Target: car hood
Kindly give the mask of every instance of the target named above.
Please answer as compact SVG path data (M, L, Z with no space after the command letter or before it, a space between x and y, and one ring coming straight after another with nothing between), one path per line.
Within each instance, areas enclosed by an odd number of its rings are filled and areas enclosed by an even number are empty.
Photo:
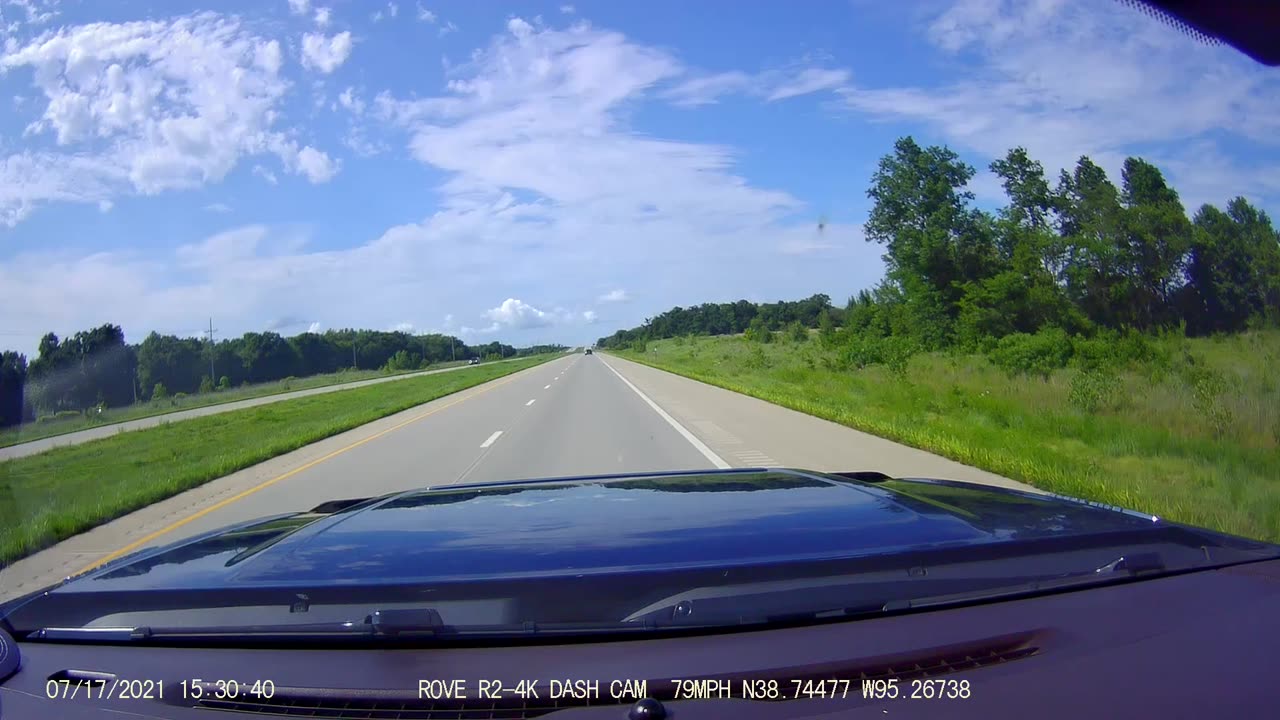
M427 582L481 579L490 580L598 573L737 566L763 563L831 559L1158 527L1166 524L1154 517L1067 499L959 483L919 480L865 482L804 471L772 470L575 478L499 484L439 487L378 498L330 513L308 512L244 524L129 557L63 584L55 592Z

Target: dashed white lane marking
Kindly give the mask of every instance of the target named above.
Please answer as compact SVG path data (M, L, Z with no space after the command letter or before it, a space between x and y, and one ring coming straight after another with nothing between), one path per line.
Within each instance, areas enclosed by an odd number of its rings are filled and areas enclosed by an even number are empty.
M549 384L545 386L544 385L544 390L549 389L550 389L551 385Z
M500 430L496 431L483 442L480 446L482 448L487 448L491 446L504 432Z
M536 399L531 399L526 403L526 407L530 406L536 402Z
M732 466L721 458L704 443L683 426L639 389L605 361L604 364L625 384L689 442L718 469L727 469Z

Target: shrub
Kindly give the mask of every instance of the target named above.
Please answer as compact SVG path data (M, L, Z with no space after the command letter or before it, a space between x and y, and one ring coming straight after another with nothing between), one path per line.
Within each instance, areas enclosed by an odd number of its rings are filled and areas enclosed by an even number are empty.
M834 323L829 312L824 308L819 312L818 323L819 337L822 342L829 347L834 343L836 332Z
M770 343L773 338L772 333L761 318L757 316L752 321L744 333L744 338L749 342L755 342L765 344Z
M158 382L154 386L151 397L152 400L159 400L167 398L169 394L166 386L162 382Z
M905 377L910 358L920 351L919 344L911 337L894 335L879 340L881 355L885 364L892 373L900 377Z
M1071 405L1086 413L1095 413L1104 408L1113 407L1120 394L1120 379L1112 373L1104 370L1091 369L1079 372L1072 378L1068 398Z
M755 347L748 353L744 363L745 366L752 369L762 369L768 367L769 363L768 359L765 355L763 349L759 347Z
M631 344L631 348L634 352L643 353L647 352L647 342L643 339L636 339Z
M884 362L883 345L880 339L869 335L861 334L853 334L848 339L841 354L841 360L844 367L860 369L873 364L878 364Z
M203 376L200 383L198 392L202 394L209 393L214 391L214 384L209 376Z
M788 325L786 333L787 338L794 342L806 342L809 338L809 334L807 328L798 321L794 321Z
M231 383L229 377L224 375L225 376L221 376L218 382L218 390L225 390L230 389Z
M1034 334L1016 333L1001 338L994 350L987 354L992 363L1004 370L1011 376L1022 374L1035 374L1046 380L1054 369L1065 367L1072 355L1071 340L1065 331L1059 328L1046 328Z

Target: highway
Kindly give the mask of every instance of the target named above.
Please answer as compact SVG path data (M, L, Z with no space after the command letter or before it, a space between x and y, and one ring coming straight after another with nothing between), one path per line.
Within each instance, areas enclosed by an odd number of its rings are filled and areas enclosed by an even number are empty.
M305 510L328 500L363 497L432 485L574 475L732 467L792 466L825 471L877 470L895 476L937 477L1032 490L1026 485L842 426L612 356L573 354L399 413L232 474L102 525L0 570L0 600L25 593L124 554L265 515Z

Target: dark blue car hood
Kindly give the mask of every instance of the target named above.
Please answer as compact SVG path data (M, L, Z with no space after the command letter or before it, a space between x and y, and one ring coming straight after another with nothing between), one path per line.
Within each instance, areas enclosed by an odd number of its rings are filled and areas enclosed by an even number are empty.
M596 573L738 566L763 563L848 558L923 550L1160 527L1166 524L1150 516L1065 499L942 481L894 480L871 483L800 471L731 471L710 473L593 478L428 489L381 498L330 514L306 513L239 526L120 561L58 587L57 593L168 589L443 582L588 575Z

